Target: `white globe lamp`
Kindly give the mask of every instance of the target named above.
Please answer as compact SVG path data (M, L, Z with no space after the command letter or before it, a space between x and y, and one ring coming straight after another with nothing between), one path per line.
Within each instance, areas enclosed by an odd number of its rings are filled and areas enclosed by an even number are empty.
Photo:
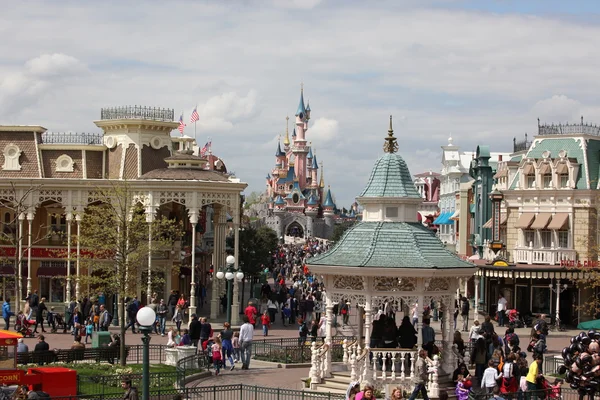
M142 326L151 326L155 323L156 319L156 315L155 311L151 308L146 306L142 308L137 312L136 317L138 323Z
M231 255L229 255L226 259L226 263L229 265L231 265L235 264L235 257Z
M224 275L225 274L221 271L218 271L216 275L218 279L223 279Z
M236 277L238 281L242 281L244 278L244 273L242 272L237 272Z
M228 280L232 280L234 276L235 275L231 272L228 272L225 274L225 278Z

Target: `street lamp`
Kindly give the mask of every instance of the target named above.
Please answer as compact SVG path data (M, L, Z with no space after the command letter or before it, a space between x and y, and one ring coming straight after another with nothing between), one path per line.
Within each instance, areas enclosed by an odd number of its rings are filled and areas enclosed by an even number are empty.
M233 280L234 278L240 281L244 278L244 274L240 271L236 272L234 265L236 260L234 256L230 255L226 258L227 267L225 272L219 270L216 275L217 279L225 279L228 281L227 298L227 322L231 325L231 316L232 296L232 292Z
M149 335L152 331L152 327L156 320L156 312L151 308L146 306L140 309L137 313L136 318L139 325L139 329L143 335L142 339L143 345L143 370L142 381L143 391L142 400L149 400L150 383L149 380L149 349L150 337Z
M560 295L563 291L567 290L568 286L566 283L562 285L560 285L560 279L556 279L556 287L554 288L551 282L548 285L549 289L555 293L556 293L555 325L558 326L560 325L560 315L559 317L560 311L559 313L560 307Z

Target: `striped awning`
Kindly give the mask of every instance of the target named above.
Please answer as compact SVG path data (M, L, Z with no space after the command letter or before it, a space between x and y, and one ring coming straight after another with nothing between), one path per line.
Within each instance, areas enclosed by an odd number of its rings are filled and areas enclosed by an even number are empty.
M563 229L566 224L568 223L569 219L569 214L567 213L556 213L552 218L551 222L549 223L547 228L551 230L559 230Z
M456 210L452 215L450 218L450 220L454 220L455 221L459 220L460 216L460 210Z
M571 269L560 267L554 269L550 266L539 266L539 268L534 268L530 265L526 265L522 266L518 265L513 267L502 267L486 266L480 265L476 275L481 276L499 278L506 278L515 279L519 278L528 279L567 279L572 280L585 279L589 278L589 272L578 269Z
M551 213L539 213L535 218L535 220L530 226L531 229L542 230L546 229L546 228L550 222L550 220L552 217Z
M506 225L507 221L507 214L505 213L501 213L500 226L505 225ZM483 228L489 228L491 229L493 225L492 224L493 218L490 218L483 226Z
M530 227L533 222L535 218L535 214L533 213L523 213L519 218L516 223L515 226L516 228L527 229Z

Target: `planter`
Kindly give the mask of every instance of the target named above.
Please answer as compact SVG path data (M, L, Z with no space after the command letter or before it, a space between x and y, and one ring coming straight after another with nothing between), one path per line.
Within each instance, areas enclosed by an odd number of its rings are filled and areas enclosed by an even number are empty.
M178 357L178 352L176 348L168 348L164 349L166 359L165 362L166 365L176 366L177 365Z

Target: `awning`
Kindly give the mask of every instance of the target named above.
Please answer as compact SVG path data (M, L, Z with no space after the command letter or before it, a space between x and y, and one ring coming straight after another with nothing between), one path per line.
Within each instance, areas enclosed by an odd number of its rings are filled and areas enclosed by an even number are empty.
M501 213L500 224L500 226L505 225L506 225L507 221L507 214L505 213ZM492 224L493 218L490 218L483 226L483 228L492 228Z
M459 220L460 214L460 210L456 210L452 215L450 218L450 219L455 221Z
M455 222L452 220L450 220L450 218L453 214L453 212L444 212L446 213L442 213L434 222L434 224L439 225L452 224Z
M443 223L444 219L446 219L446 218L448 214L447 212L443 212L445 213L441 213L433 222L434 225L437 225Z
M569 214L567 213L558 213L553 216L551 221L547 228L551 230L559 230L564 228L564 227L568 222L569 218Z
M532 223L535 217L535 213L523 213L516 222L515 227L518 228L524 229L528 229Z
M43 265L44 263L43 261L42 264L37 271L37 277L48 278L60 278L65 277L67 273L66 266L66 262L62 265ZM70 273L72 276L76 274L76 268L72 262Z
M552 217L551 213L540 213L535 217L535 221L531 224L531 229L541 230L546 229Z

